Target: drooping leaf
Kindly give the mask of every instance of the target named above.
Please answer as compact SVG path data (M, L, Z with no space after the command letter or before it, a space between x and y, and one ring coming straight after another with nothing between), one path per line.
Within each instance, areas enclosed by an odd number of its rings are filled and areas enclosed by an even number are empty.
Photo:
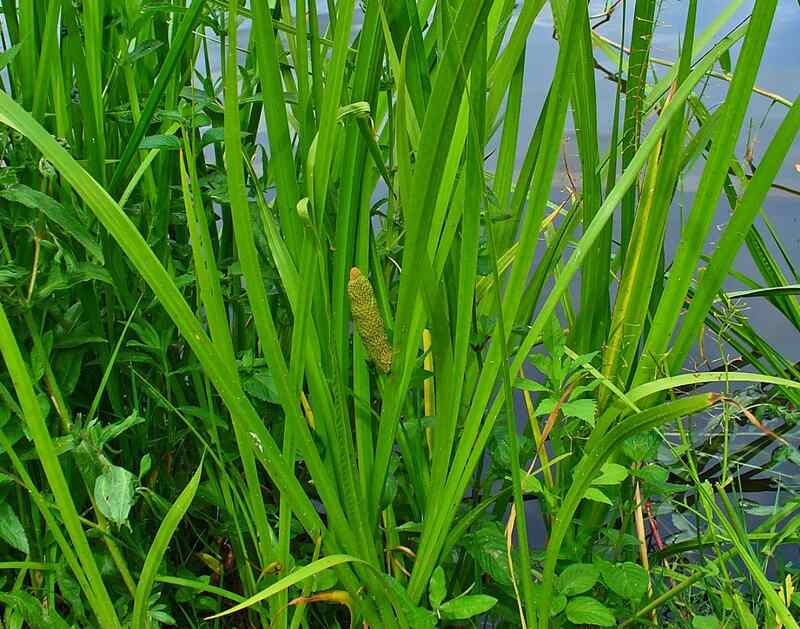
M561 407L561 410L565 417L574 417L594 426L594 419L596 408L596 401L589 399L580 399L563 403Z
M254 397L262 401L267 402L278 403L280 399L274 380L269 372L265 370L257 370L245 379L243 383L245 391Z
M682 484L668 483L669 471L659 465L651 464L643 467L635 471L635 476L641 479L645 485L645 492L648 494L669 494L679 492L685 490L687 486Z
M601 503L613 506L613 502L599 489L595 487L589 487L584 495L584 498L592 501Z
M111 465L104 473L97 478L95 482L94 495L97 505L103 515L119 526L125 524L134 502L136 477L129 471L119 466Z

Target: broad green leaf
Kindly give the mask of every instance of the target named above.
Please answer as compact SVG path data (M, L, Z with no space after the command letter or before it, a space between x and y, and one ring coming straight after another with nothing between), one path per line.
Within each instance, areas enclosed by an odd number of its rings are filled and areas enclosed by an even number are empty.
M566 617L573 623L579 625L591 625L607 627L614 626L617 624L613 613L604 605L600 602L592 598L586 596L582 596L573 599L568 602L566 609Z
M549 392L549 389L542 384L530 379L526 378L518 378L514 383L514 388L526 391L537 392Z
M567 602L567 598L564 594L559 592L551 598L550 605L550 613L551 617L557 616L560 613L565 609ZM537 606L538 607L542 607L542 597L543 591L539 583L534 584L533 592L534 600Z
M127 56L126 62L131 65L163 46L163 42L158 40L151 39L140 43Z
M559 591L566 596L572 596L589 591L598 581L600 574L598 567L592 564L578 563L570 565L562 571L558 579Z
M669 472L664 468L658 465L652 464L641 468L635 471L635 476L643 481L645 484L646 493L668 494L683 491L687 485L670 483L668 482Z
M614 463L605 463L601 469L601 475L592 482L592 485L601 485L605 486L618 485L628 477L628 471L624 466Z
M595 487L589 487L586 491L583 498L597 502L602 503L611 506L614 504L602 491Z
M596 401L589 399L580 399L563 403L561 407L561 411L565 417L576 417L589 424L594 425L596 406Z
M478 616L488 611L497 603L497 599L488 595L467 595L445 602L439 609L442 618L448 620L464 620Z
M94 490L95 501L102 514L117 525L120 526L126 523L134 501L136 476L122 467L110 465L103 474L96 479Z
M622 598L635 602L641 600L647 590L648 582L648 577L646 572L640 565L629 562L615 564L604 564L601 569L603 581L609 589Z
M334 570L330 569L327 569L314 577L312 589L313 592L319 592L332 589L336 585L338 578Z
M432 575L429 584L429 600L432 608L436 609L436 608L440 607L446 596L446 582L444 570L441 566L437 566Z
M508 568L508 563L504 531L501 524L497 522L488 522L483 524L475 531L466 536L464 540L464 546L483 571L491 577L491 579L502 585L511 585L511 580Z
M522 491L525 493L529 493L540 494L544 490L540 480L533 474L527 474L527 472L523 470L522 475Z
M112 423L103 427L99 432L97 443L98 447L102 446L114 439L129 429L145 422L144 417L140 416L135 409L128 417L120 421Z
M719 620L714 615L694 615L692 619L692 629L719 629L720 625Z
M741 594L736 591L733 595L734 608L739 618L741 629L758 629L758 624L756 619Z
M160 134L144 137L139 146L139 149L144 150L149 150L154 149L159 150L178 151L181 147L181 142L177 137L173 135Z
M633 462L638 463L653 459L656 455L661 439L658 433L654 429L636 434L630 437L623 442L623 451Z
M29 545L27 535L21 523L13 509L8 503L5 502L0 505L0 537L12 547L26 554L29 554Z
M4 68L15 59L21 48L22 44L16 44L0 53L0 71Z

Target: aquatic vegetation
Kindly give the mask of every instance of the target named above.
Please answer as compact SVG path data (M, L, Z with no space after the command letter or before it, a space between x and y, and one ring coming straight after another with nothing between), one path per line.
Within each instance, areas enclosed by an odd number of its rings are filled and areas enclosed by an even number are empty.
M701 24L698 0L674 6L674 60L655 55L662 2L471 1L108 0L104 2L2 1L0 243L0 592L4 627L314 627L557 626L797 627L797 427L800 381L789 347L775 346L742 307L775 311L794 331L800 329L796 259L763 211L770 194L798 195L782 178L800 133L800 103L759 84L759 69L776 30L778 0L732 0ZM753 102L766 102L780 121L771 136L749 143ZM537 39L546 39L554 58L546 64L526 54ZM525 89L546 70L549 81L541 103ZM754 261L752 273L734 264L741 252ZM607 111L599 94L610 85L614 99Z

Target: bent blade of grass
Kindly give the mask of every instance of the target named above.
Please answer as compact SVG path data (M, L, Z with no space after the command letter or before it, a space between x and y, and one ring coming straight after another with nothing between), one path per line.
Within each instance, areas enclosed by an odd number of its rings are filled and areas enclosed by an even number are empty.
M199 593L207 592L227 599L237 603L243 603L246 599L242 596L220 587L215 586L200 580L169 576L165 575L159 575L155 577L155 582L159 583L163 583L193 590Z
M736 291L725 293L726 299L737 299L757 297L769 297L779 295L800 295L800 284L793 284L789 285L765 287L748 290Z
M134 605L132 617L132 629L146 629L149 625L146 615L151 592L156 578L156 573L163 559L170 542L180 522L191 505L200 482L203 465L202 460L189 482L169 509L162 522L148 551L141 573L134 598Z
M348 555L337 554L322 558L294 571L255 595L232 607L222 612L205 618L205 620L211 620L223 617L241 611L259 603L292 586L318 574L323 571L347 563L366 563L359 559Z
M789 388L800 389L800 382L774 376L750 373L718 372L701 372L668 377L655 380L638 386L628 391L627 395L630 400L636 402L646 398L656 393L685 387L722 382L742 382L767 384Z

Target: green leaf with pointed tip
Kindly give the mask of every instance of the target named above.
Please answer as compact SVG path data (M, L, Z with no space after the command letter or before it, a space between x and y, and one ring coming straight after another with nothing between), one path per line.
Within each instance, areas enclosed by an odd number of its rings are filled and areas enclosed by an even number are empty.
M16 44L10 48L0 53L0 69L2 69L14 60L21 48L22 44Z
M654 458L658 450L661 440L659 435L656 431L652 430L636 434L630 437L623 442L623 451L633 462L638 463Z
M160 134L146 137L142 140L139 146L139 149L144 150L152 150L152 149L173 151L181 149L181 144L179 139L173 135Z
M610 462L605 464L601 468L601 475L592 482L592 485L612 486L619 484L627 478L628 474L628 470L623 466L619 464Z
M440 607L446 596L446 581L443 567L439 566L434 570L429 583L429 598L432 608L436 609Z
M619 596L627 600L634 601L639 601L643 597L647 590L648 582L648 576L645 570L637 564L629 562L614 564L606 564L602 566L601 570L603 581L608 587L612 591Z
M593 564L579 563L568 565L560 575L558 581L560 592L567 596L572 596L584 593L590 590L598 581L600 574L599 568Z
M600 602L587 596L581 596L569 601L566 608L566 617L573 623L579 625L591 625L607 627L616 626L616 621L612 612L604 605Z
M490 610L497 603L497 599L488 595L467 595L445 602L440 609L441 617L446 620L464 620L478 616Z
M584 494L584 498L588 500L613 506L614 503L600 490L594 487L590 487Z
M26 554L29 554L29 545L27 535L19 519L11 506L7 502L0 504L0 537L14 548Z

